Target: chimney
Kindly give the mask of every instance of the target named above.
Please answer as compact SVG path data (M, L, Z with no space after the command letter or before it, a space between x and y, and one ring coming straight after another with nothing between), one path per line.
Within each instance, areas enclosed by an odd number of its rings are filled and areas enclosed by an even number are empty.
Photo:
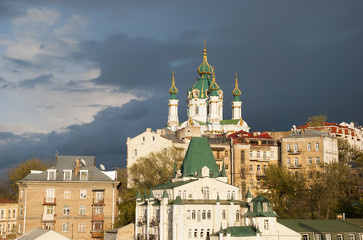
M80 168L80 159L76 159L75 164L75 169L74 170L75 176L77 176L79 172Z

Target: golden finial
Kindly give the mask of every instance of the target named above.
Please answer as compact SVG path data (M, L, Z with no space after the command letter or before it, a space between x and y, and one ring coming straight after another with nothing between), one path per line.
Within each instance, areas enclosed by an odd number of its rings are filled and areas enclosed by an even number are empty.
M204 49L206 49L206 40L203 41L204 45Z
M173 69L172 71L172 81L176 81L174 80L175 78L174 73L175 73Z
M174 73L175 73L173 69L172 74L172 84L170 90L169 88L169 93L172 94L177 94L178 92L178 90L175 85L175 78Z
M239 96L241 95L241 91L239 90L238 83L237 73L235 73L236 78L235 79L235 87L232 93L234 97L235 96Z
M238 83L237 73L235 73L236 78L235 79L235 84L239 84Z

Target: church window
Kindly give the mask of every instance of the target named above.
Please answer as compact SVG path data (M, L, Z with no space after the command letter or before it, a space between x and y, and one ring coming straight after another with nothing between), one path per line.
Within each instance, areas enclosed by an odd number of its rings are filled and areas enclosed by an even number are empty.
M187 197L187 193L185 189L183 192L183 199L186 199Z
M269 229L269 221L270 220L266 219L264 221L264 229L267 230Z
M207 219L211 219L211 210L208 210L207 215Z
M240 212L238 209L236 212L236 221L239 222L240 220Z
M226 211L224 209L222 212L222 219L226 219Z
M194 209L192 212L192 219L195 220L196 218L196 211Z
M204 219L205 221L206 217L206 212L207 211L203 210L202 215L202 219Z
M190 220L191 216L191 211L189 210L187 210L187 219Z
M204 234L204 230L202 228L200 232L200 237L203 238Z
M195 115L199 115L199 107L197 106L195 106Z
M192 238L192 230L190 228L188 231L188 237L189 239Z
M194 238L197 238L198 236L198 230L196 228L194 231Z
M200 222L201 220L201 212L202 211L198 210L197 215L197 221Z

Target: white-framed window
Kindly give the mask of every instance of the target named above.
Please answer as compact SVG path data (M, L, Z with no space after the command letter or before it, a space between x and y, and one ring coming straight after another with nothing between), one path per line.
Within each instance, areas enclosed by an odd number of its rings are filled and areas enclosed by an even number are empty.
M134 155L136 158L137 154L137 149L134 149Z
M260 171L261 169L260 165L257 165L257 171Z
M54 214L54 206L51 206L47 205L49 206L45 206L45 214Z
M294 151L295 153L298 152L298 143L295 143L294 146Z
M321 234L315 234L315 240L321 240Z
M21 233L22 231L22 223L19 223L18 226L18 233Z
M197 213L197 221L200 222L201 220L201 210L198 210Z
M337 234L337 240L343 240L343 235L341 234Z
M253 155L253 151L250 151L250 157L254 156Z
M313 158L309 157L307 159L307 164L310 165L312 164L312 159Z
M11 219L11 209L8 209L8 218Z
M349 240L355 240L355 235L353 234L349 234L348 237Z
M103 214L103 206L96 205L95 207L94 205L94 213L97 214Z
M23 199L24 197L24 189L21 189L20 194L20 198Z
M88 179L88 170L80 170L80 180L83 181L87 181Z
M203 188L203 193L204 199L209 199L209 188L210 187L206 186L204 187Z
M310 151L311 151L311 143L307 143L307 150Z
M70 215L70 207L68 206L64 206L63 211L63 215L67 215L65 216Z
M191 210L187 210L187 215L186 216L187 220L190 220L191 216Z
M99 222L93 222L93 231L99 231L103 230L102 222L101 221Z
M267 160L267 154L265 150L263 153L263 159L266 160Z
M78 226L78 232L85 232L86 225L85 222L80 222Z
M302 240L309 240L309 235L307 234L303 234L302 238L303 236Z
M47 189L46 197L46 201L49 202L54 202L55 194L55 190L53 189Z
M290 144L286 144L286 152L290 152Z
M63 179L64 181L68 181L72 180L72 170L63 170L64 178Z
M68 222L66 223L62 223L62 232L69 232L69 223Z
M15 220L16 216L16 209L13 209L13 217Z
M95 195L96 193L96 200L95 198L96 202L96 203L101 202L103 201L104 197L104 192L102 191L96 191Z
M257 151L257 158L258 158L262 157L260 155L260 151Z
M19 215L22 216L23 216L23 206L20 206L19 209Z
M187 193L185 189L183 192L183 199L186 199L187 197Z
M316 163L317 165L320 164L320 157L316 157Z
M290 157L287 157L286 162L287 167L289 167L291 163Z
M269 221L270 220L266 219L264 221L264 229L267 230L269 229Z
M87 197L87 190L80 190L80 199L86 199Z
M211 210L208 210L207 215L207 219L209 219L210 221L211 217Z
M56 170L54 169L50 169L52 170L48 170L48 174L47 179L48 181L52 181L56 180Z
M226 219L226 211L224 209L222 212L222 219Z
M236 212L236 221L239 222L240 220L240 212L238 209Z
M192 230L190 229L188 229L188 238L191 239L192 237Z
M230 191L227 191L227 199L228 201L231 197L231 195Z
M206 218L206 210L203 210L202 213L202 219L205 220Z
M317 141L315 144L315 150L317 150L318 152L319 148L319 143Z
M326 234L325 237L326 240L332 240L332 238L331 234Z
M69 191L64 191L64 199L71 199L71 192Z
M192 212L192 219L195 220L196 218L196 211L194 209Z
M294 158L295 167L298 167L299 166L299 162L297 157Z
M80 206L79 207L79 215L86 215L86 206L82 205Z

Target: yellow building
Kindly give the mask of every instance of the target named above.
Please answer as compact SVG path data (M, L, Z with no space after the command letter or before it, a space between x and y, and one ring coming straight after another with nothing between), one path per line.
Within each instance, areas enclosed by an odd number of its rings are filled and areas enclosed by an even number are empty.
M0 198L0 239L8 239L15 236L15 233L18 231L17 226L17 209L18 205L16 201L8 199L2 198Z
M95 167L95 160L93 156L57 156L55 166L43 171L33 171L22 180L17 183L19 187L19 214L18 221L20 233L24 234L36 228L51 229L69 238L76 239L100 239L103 235L103 230L112 229L114 225L114 220L117 213L118 199L118 188L119 183L116 179L116 171L103 171Z

